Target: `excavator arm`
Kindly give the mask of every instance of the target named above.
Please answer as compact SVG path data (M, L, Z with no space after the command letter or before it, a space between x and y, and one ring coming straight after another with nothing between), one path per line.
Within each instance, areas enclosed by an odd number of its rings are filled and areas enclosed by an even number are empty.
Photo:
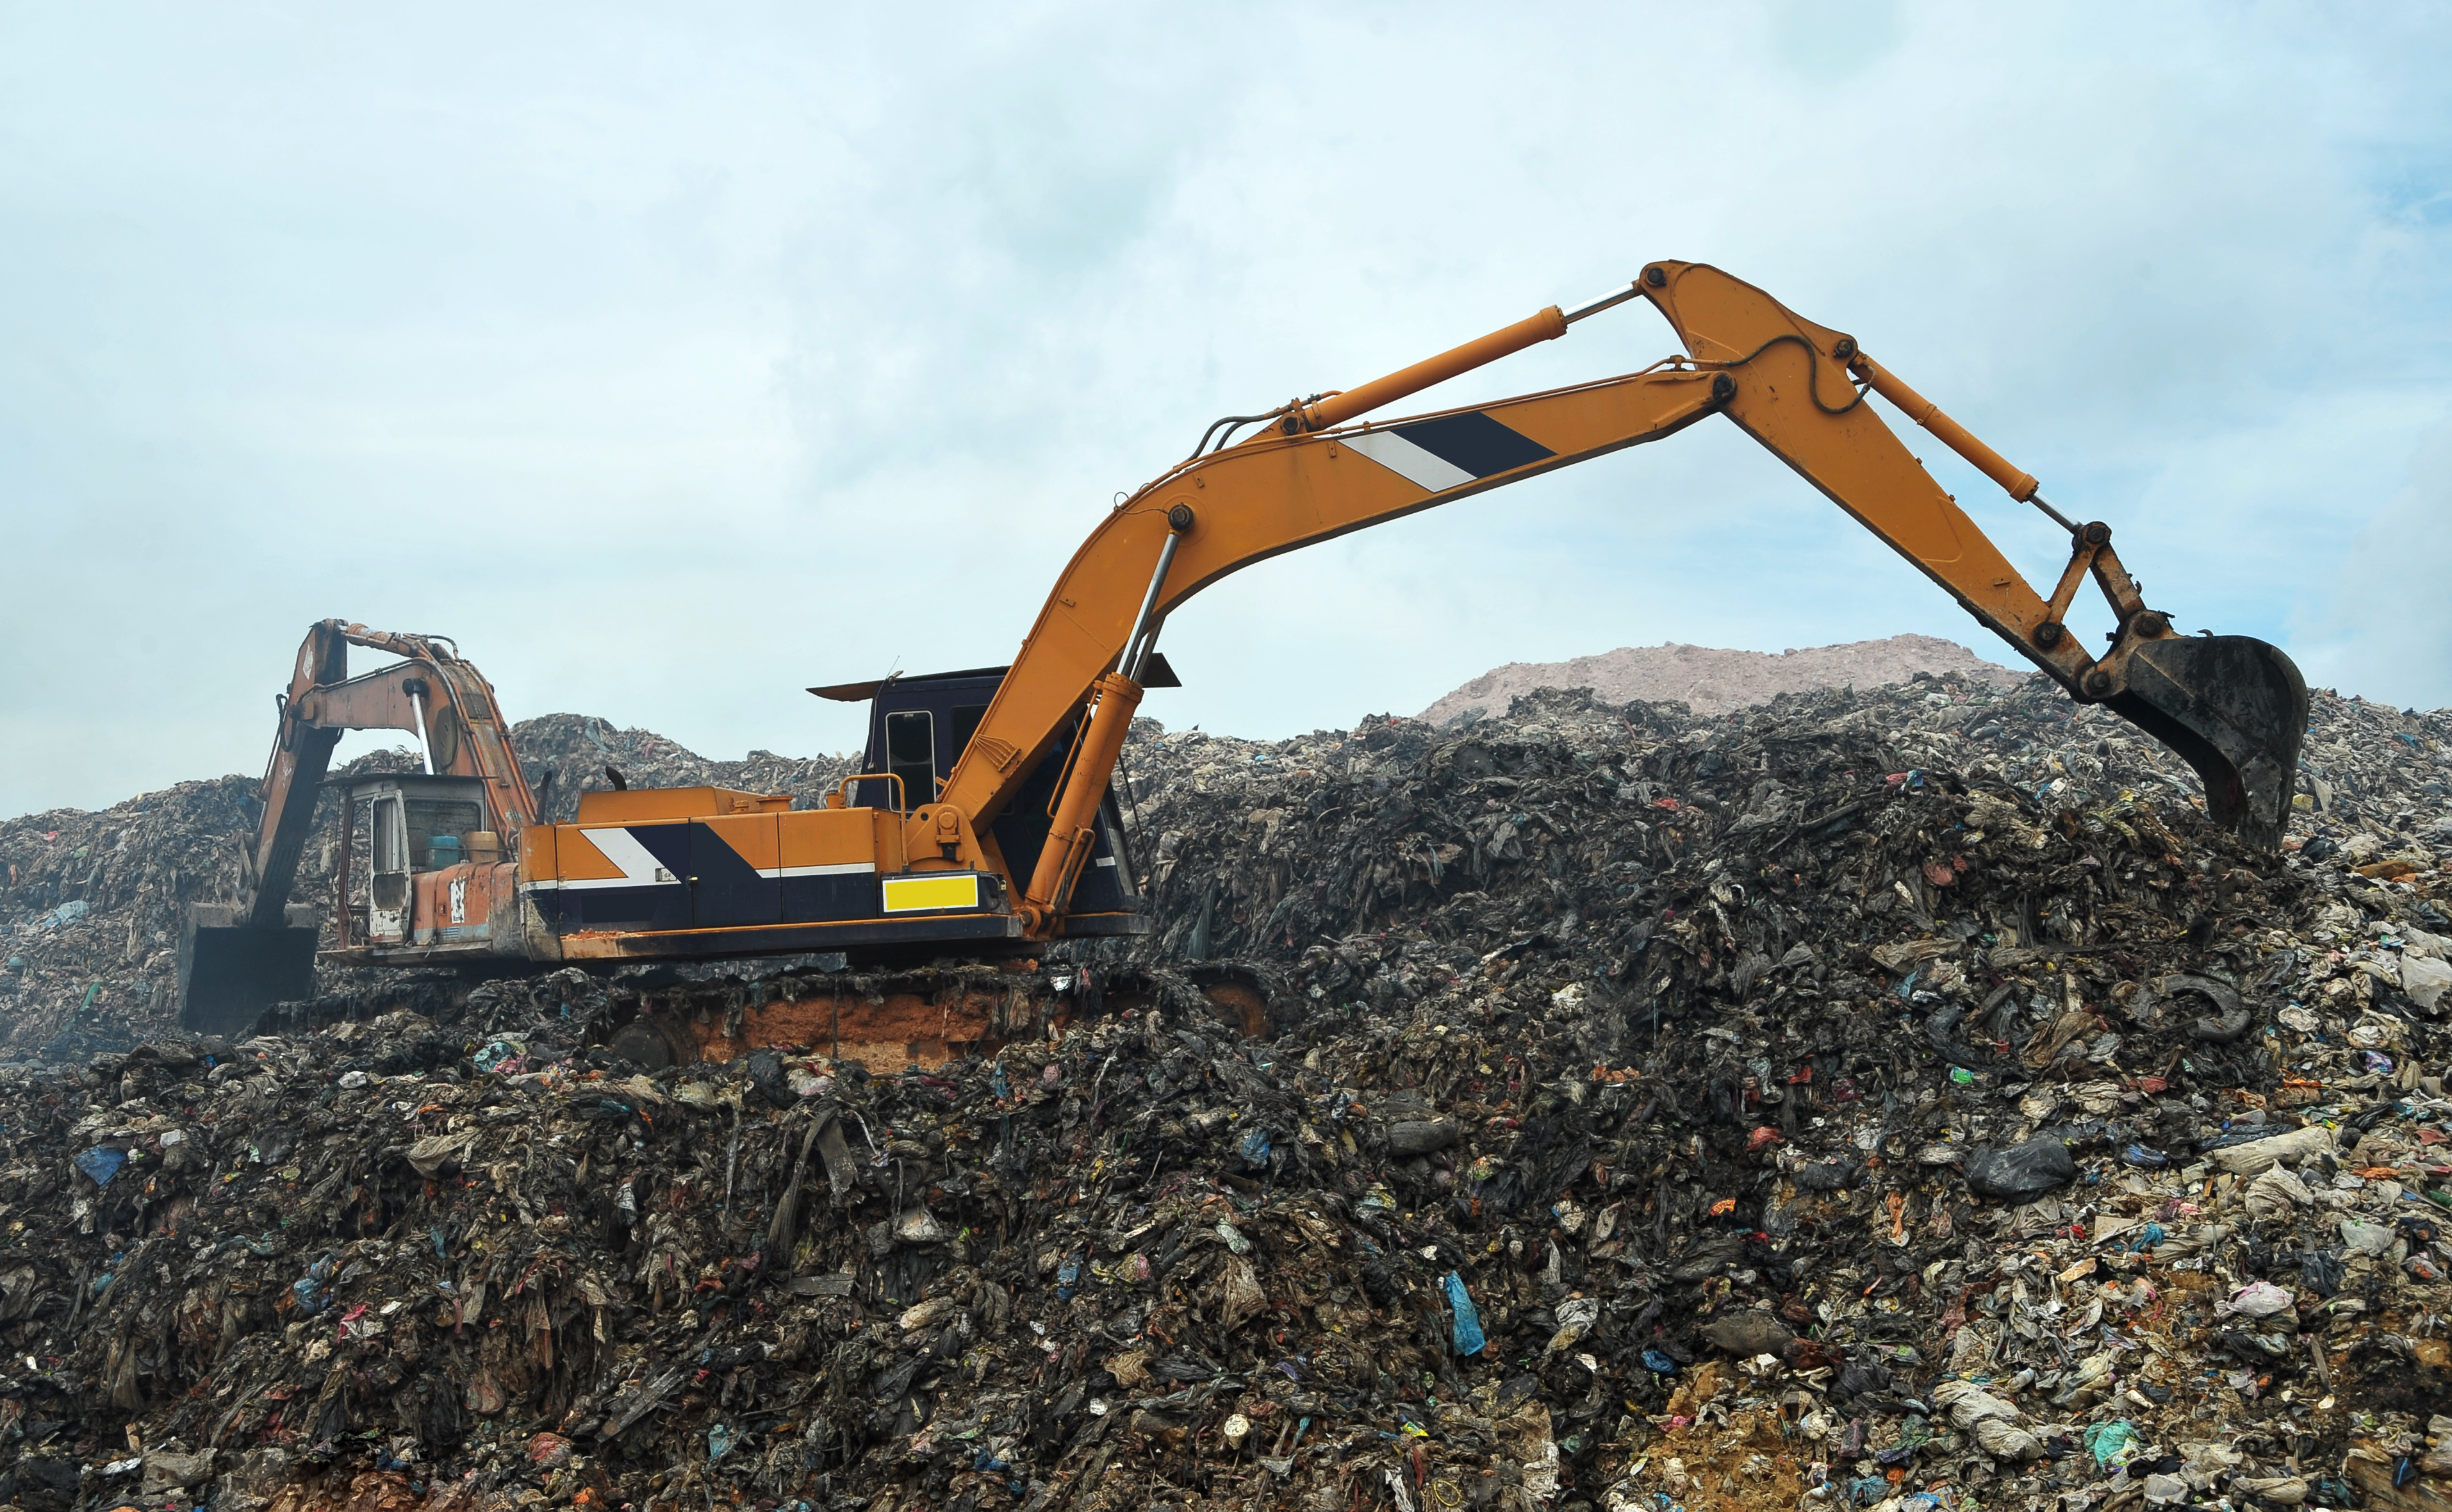
M1135 677L1167 615L1201 589L1252 561L1667 436L1723 414L1907 559L2080 701L2105 703L2183 755L2205 780L2209 815L2255 844L2278 844L2307 713L2304 681L2281 651L2246 637L2183 638L2145 599L2111 549L2108 526L2070 522L2042 498L2038 485L1861 351L1854 338L1802 319L1756 288L1705 265L1655 263L1629 285L1566 312L1557 307L1360 388L1283 405L1254 439L1190 457L1117 506L1069 561L936 804L911 815L915 840L933 841L945 865L993 866L973 836L994 819L1086 704L1049 838L1019 905L1034 934L1054 933L1093 838L1091 826L1141 690ZM1580 320L1632 298L1648 299L1679 334L1685 353L1639 373L1384 423L1360 421L1376 407L1568 330ZM2037 592L1910 453L1866 398L1879 393L2022 501L2034 503L2069 533L2071 559L2048 599ZM2092 657L2065 627L2072 599L2091 576L2120 625L2105 656Z
M490 684L440 638L382 632L329 619L313 625L303 642L289 687L281 697L279 725L261 791L263 810L243 873L244 926L279 928L331 754L345 731L384 729L414 733L428 774L477 777L487 781L493 816L509 845L535 817L536 802L514 757ZM404 658L355 679L346 677L347 647L354 644Z
M243 844L237 902L191 906L182 934L179 962L183 1014L190 1024L227 1021L240 1003L256 1007L310 990L315 929L288 923L289 897L332 754L344 731L387 729L414 733L427 773L484 780L489 822L513 846L521 830L535 822L537 805L514 756L491 685L442 638L386 633L333 619L310 626L279 705L278 726L259 794L262 810L254 835ZM404 658L353 679L347 676L347 650L351 644Z

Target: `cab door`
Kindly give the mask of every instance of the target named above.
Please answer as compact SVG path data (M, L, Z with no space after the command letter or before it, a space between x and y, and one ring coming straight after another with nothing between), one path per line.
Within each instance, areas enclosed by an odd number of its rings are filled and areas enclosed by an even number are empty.
M400 945L408 938L413 893L405 811L401 796L394 794L377 797L370 806L369 872L367 901L367 936L372 945Z

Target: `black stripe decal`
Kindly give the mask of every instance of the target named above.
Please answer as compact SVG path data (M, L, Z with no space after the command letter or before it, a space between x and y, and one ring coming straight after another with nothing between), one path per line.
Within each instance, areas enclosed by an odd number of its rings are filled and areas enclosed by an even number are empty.
M1467 412L1393 427L1405 440L1479 480L1552 458L1557 454L1481 412Z

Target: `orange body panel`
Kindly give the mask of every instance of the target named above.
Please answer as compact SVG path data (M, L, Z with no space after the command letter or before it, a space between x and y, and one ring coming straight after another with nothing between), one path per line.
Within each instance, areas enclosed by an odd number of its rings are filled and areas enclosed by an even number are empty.
M516 867L511 863L469 863L412 876L412 905L408 941L413 946L461 946L496 952L498 932L509 932L504 941L516 934Z
M625 874L620 865L589 837L590 828L623 830L628 827L616 825L571 825L553 827L563 835L557 848L558 868L554 873L538 874L567 880L608 881L622 877Z
M768 813L760 815L704 818L698 821L712 833L752 868L763 872L771 872L780 866L780 814Z
M904 828L900 815L880 809L849 808L793 811L778 816L778 859L773 864L785 870L869 863L885 873L903 870L902 838Z
M709 786L682 788L588 792L581 796L577 816L580 825L612 824L698 818L754 813L777 814L790 808L789 795L761 795Z
M692 822L704 826L753 868L761 872L866 865L884 873L904 870L904 816L880 809L847 808L776 812L752 815L667 819L634 818L619 823L599 822L595 815L577 824L533 827L523 839L523 874L535 881L608 881L624 877L623 870L591 836L593 832L633 832Z
M558 837L561 826L531 825L520 835L518 862L521 875L531 878L546 878L560 876Z

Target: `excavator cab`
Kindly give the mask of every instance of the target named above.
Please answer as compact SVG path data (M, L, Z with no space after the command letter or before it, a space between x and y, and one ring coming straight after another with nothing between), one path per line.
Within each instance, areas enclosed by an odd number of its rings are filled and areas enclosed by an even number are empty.
M854 806L910 812L935 800L985 715L1008 669L992 667L812 689L814 694L840 701L868 700L871 714L862 771L871 775L852 783ZM1068 933L1079 934L1137 933L1141 903L1117 797L1111 783L1098 805L1095 849L1074 892ZM1078 734L1078 717L1060 732L1045 758L988 828L1012 875L1028 876L1037 866L1052 826L1051 811ZM1146 686L1180 686L1160 657L1153 657Z

